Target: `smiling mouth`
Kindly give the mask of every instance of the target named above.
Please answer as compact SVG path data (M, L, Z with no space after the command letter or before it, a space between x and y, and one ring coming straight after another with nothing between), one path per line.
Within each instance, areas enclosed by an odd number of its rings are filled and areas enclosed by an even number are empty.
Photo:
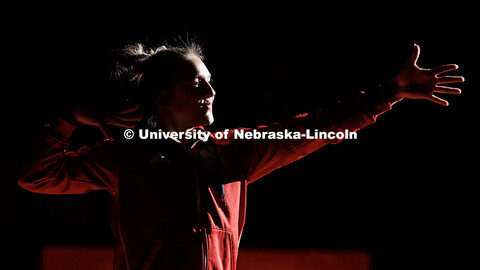
M214 98L212 97L208 97L210 98L206 98L198 101L198 104L199 102L201 108L213 109L212 108Z

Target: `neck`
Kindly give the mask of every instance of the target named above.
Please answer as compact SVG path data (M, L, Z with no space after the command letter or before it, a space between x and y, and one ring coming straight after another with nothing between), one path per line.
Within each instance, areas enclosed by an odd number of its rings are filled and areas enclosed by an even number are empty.
M163 130L171 132L183 132L191 129L194 127L189 127L182 125L176 121L174 116L169 110L161 109L157 109L156 114L156 121L157 127L162 129Z

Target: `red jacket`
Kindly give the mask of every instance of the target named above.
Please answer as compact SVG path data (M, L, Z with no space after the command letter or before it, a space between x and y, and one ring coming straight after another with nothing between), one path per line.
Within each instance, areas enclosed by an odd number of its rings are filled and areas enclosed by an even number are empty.
M69 139L76 126L60 118L43 133L27 160L19 178L19 185L32 192L52 194L75 194L86 193L92 190L107 190L111 195L112 203L111 211L112 229L117 241L114 269L144 270L163 269L235 269L239 243L245 219L247 185L279 168L301 158L327 144L339 142L336 140L289 139L279 140L242 140L233 138L231 129L228 139L216 139L212 136L206 142L197 141L190 150L174 140L129 140L101 141L92 146L84 146L76 151L65 151L69 144ZM392 107L377 93L375 94L361 94L351 101L339 103L330 108L294 117L285 121L258 128L259 131L303 131L307 129L324 131L357 130L375 122L376 116Z

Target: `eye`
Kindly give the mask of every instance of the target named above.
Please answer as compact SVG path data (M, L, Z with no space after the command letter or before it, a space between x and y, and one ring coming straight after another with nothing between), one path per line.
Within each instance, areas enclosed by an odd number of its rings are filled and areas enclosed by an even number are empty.
M199 87L201 82L200 79L195 79L193 83L192 82L192 86L198 88Z
M196 88L200 87L203 82L207 82L208 84L212 84L213 80L210 78L209 80L205 80L200 78L196 78L191 85Z

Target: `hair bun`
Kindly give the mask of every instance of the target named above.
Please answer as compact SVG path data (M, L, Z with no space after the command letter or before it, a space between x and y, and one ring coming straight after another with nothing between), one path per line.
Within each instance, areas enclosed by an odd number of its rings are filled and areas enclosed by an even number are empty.
M142 43L134 43L136 44L129 45L115 52L115 59L116 57L115 69L112 75L116 78L123 78L128 77L130 81L138 83L143 73L144 69L144 64L150 57L154 55L159 51L166 49L166 47L162 46L154 50L150 49L146 49Z

